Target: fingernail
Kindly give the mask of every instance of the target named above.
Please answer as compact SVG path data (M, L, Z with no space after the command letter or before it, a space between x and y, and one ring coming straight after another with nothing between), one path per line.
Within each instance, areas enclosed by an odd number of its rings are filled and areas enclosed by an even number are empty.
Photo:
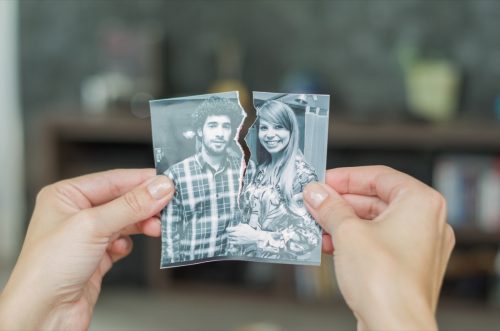
M328 193L322 185L318 183L312 183L308 185L307 186L304 191L304 198L308 204L312 206L313 208L317 208L324 202L328 195Z
M171 180L167 177L163 175L158 175L160 176L156 176L152 182L147 185L147 188L149 192L154 199L159 200L163 198L168 194L169 194L172 189L172 185Z

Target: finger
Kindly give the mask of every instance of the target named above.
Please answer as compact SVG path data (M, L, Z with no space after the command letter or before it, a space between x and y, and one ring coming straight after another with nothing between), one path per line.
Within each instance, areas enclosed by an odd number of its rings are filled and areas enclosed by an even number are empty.
M315 182L307 185L304 190L304 200L309 211L319 224L329 233L333 233L335 227L339 226L343 222L358 219L352 207L336 192L328 186L322 183Z
M114 263L122 259L128 255L129 255L133 248L133 243L132 239L128 236L122 236L112 242L108 248L107 251L110 257L112 262Z
M91 225L98 235L109 236L119 232L128 226L133 224L150 218L158 213L172 198L174 191L173 182L166 176L160 175L150 179L150 180L131 191L110 202L100 206L82 211L82 213L87 213L90 219L95 222Z
M100 279L105 276L107 272L111 269L113 265L113 261L109 253L106 252L103 257L100 263L98 268L92 277L93 277L97 274L99 279Z
M121 196L155 175L155 169L119 169L91 174L82 176L67 180L62 181L55 184L59 190L63 192L75 201L81 200L83 198L89 202L93 206L97 206L108 202Z
M326 183L340 194L354 194L370 196L377 196L385 202L390 202L402 191L408 186L425 185L412 177L396 170L385 166L367 166L363 167L357 167L339 168L328 170L326 174Z
M161 234L161 222L159 217L155 215L147 220L142 221L128 226L123 229L119 234L126 235L131 235L142 234L153 237L159 237Z
M326 254L332 255L333 254L334 248L331 236L328 234L323 234L322 241L322 252Z
M445 243L443 251L443 261L444 269L442 270L445 270L456 243L456 239L454 231L452 227L448 224L446 224L444 233L445 239Z
M114 263L118 261L127 256L131 252L133 247L133 243L129 236L124 236L116 239L111 242L108 247L104 256L99 265L98 272L100 278L102 278L112 267Z
M357 216L364 219L371 220L375 219L377 217L387 208L387 204L379 198L374 196L366 196L354 194L343 194L342 197L354 210Z

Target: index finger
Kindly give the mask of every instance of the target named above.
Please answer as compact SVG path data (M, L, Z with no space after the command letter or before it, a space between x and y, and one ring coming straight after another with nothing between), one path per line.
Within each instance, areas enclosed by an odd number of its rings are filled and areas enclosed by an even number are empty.
M392 201L406 188L421 185L425 185L412 177L401 172L386 166L364 166L360 167L350 167L327 170L325 182L340 194L352 194L378 197L383 201L387 203Z
M90 174L62 181L59 185L69 185L88 200L92 206L97 206L108 202L115 199L136 187L156 174L155 169L149 168L147 169L120 169L112 170Z

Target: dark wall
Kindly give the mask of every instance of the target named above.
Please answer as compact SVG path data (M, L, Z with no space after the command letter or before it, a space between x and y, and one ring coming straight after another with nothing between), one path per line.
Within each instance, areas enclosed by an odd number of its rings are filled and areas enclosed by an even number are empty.
M123 27L125 34L135 34L151 40L165 36L170 45L168 70L175 92L180 94L203 93L215 78L214 53L221 40L232 37L240 42L243 54L243 79L250 89L269 91L279 91L286 76L297 71L317 72L327 89L333 91L333 105L361 116L378 116L403 111L405 107L404 77L396 55L398 47L404 44L415 45L424 56L443 57L457 63L463 70L466 78L461 112L491 118L494 99L500 92L500 1L410 1L400 0L378 1L105 1L20 1L22 92L24 109L27 115L62 104L79 104L81 82L84 78L120 65L120 45L113 51L103 44L103 32L110 27ZM129 74L157 80L155 68L147 63L135 63ZM133 55L134 50L126 49L134 57L147 56L149 51Z

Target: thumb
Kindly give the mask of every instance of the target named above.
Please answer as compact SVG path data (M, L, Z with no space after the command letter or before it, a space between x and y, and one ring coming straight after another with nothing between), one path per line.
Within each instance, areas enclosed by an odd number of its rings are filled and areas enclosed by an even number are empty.
M100 234L107 235L111 235L118 232L127 226L150 218L159 213L172 198L174 191L174 186L170 178L164 175L160 175L152 178L141 185L110 202L87 210L94 221L99 222L96 226Z
M352 221L358 218L351 206L334 190L326 184L315 182L307 185L304 190L303 196L307 207L311 214L326 232L330 233L334 233L334 229L339 226L343 222Z

